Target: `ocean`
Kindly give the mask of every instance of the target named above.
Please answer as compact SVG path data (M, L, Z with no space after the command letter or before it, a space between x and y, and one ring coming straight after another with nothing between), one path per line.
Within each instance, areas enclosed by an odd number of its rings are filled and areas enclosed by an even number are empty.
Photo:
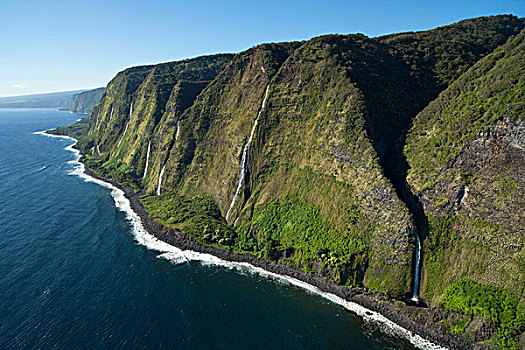
M389 335L384 324L365 320L337 303L285 280L202 256L196 261L188 261L174 249L167 248L140 230L117 191L83 177L74 152L65 148L73 144L72 140L44 136L35 132L73 123L82 116L48 109L0 109L0 323L0 349L397 349L414 349L409 340Z

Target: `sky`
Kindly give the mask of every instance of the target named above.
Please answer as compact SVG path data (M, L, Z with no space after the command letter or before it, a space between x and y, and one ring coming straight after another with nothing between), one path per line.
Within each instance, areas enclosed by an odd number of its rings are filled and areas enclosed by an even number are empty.
M525 0L462 0L420 1L390 0L346 1L324 0L279 1L269 0L258 1L148 0L67 0L0 0L0 97L38 93L92 88L104 86L120 71L131 66L157 63L216 53L239 52L261 43L302 40L329 33L362 33L371 37L392 33L430 29L468 18L500 14L513 14L519 17L525 16Z

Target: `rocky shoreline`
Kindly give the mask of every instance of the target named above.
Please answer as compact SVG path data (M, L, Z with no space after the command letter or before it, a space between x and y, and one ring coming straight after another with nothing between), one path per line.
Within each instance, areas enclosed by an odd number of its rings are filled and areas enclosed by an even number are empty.
M353 302L378 313L413 333L417 334L434 343L453 349L474 349L463 336L451 334L442 323L437 322L443 318L443 311L436 308L425 308L410 306L400 301L389 300L382 296L373 294L364 288L354 288L339 285L317 276L263 259L249 254L243 254L222 250L214 247L202 245L190 236L166 227L155 219L150 217L138 199L138 195L131 189L113 180L97 175L86 166L85 173L90 176L109 183L122 190L129 201L133 210L140 216L145 229L158 239L183 250L189 250L201 253L210 254L227 261L250 264L276 274L291 277L314 286L324 292L331 293L345 300Z

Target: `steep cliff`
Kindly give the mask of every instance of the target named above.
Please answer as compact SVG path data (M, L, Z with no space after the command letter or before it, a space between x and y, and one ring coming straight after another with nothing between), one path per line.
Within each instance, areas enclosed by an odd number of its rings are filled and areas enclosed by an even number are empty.
M86 91L73 95L70 103L68 107L69 110L74 113L90 113L93 111L93 107L96 105L103 94L106 88L100 88L95 89Z
M412 289L415 235L423 241L423 266L421 296L434 308L442 304L439 315L425 321L437 327L442 323L476 342L492 339L493 343L514 346L521 333L518 302L523 303L523 198L523 66L523 20L510 15L474 19L425 32L400 34L372 39L362 35L327 35L302 42L263 44L235 55L215 55L153 66L135 67L120 73L111 81L92 114L86 135L79 140L86 164L97 173L126 184L142 195L141 200L151 217L196 239L199 243L234 252L247 253L313 274L343 285L365 287L378 294L399 298ZM459 290L470 290L496 287L488 293L498 299L512 300L517 328L504 326L483 313L457 306Z
M380 291L399 294L409 289L411 256L410 237L413 228L407 211L396 197L393 188L383 176L372 146L363 127L365 110L363 95L350 76L354 67L346 67L349 59L344 55L361 57L360 47L374 42L362 36L326 36L302 43L262 45L237 55L232 62L207 88L181 117L180 133L166 157L161 191L177 189L180 196L193 197L204 192L212 197L235 231L221 235L197 230L191 230L204 244L223 244L225 248L245 251L322 275L344 284L367 285ZM164 221L184 230L187 225L170 217ZM157 177L147 188L153 194L159 182Z
M233 55L215 55L157 65L131 68L120 73L110 82L100 101L94 108L87 136L80 140L79 146L95 157L87 159L90 165L100 168L104 174L114 176L129 185L137 189L141 186L139 181L145 170L148 145L153 155L160 154L163 145L155 130L171 127L171 120L189 106L195 97L226 65ZM166 111L168 115L163 117Z
M28 95L5 97L0 97L0 108L42 108L67 109L68 105L71 103L72 97L85 90L76 90L74 91L69 91L49 93Z
M480 61L458 79L435 100L430 103L417 117L409 135L405 152L411 168L408 175L408 183L421 201L428 219L428 237L424 239L423 249L425 257L421 290L424 296L437 303L448 286L447 293L458 293L456 282L466 278L482 285L475 287L482 291L484 285L502 287L523 304L525 297L525 223L524 217L525 199L525 77L525 30L519 35ZM517 328L525 331L525 318Z
M398 168L389 164L386 149L394 149L414 116L452 76L498 45L522 25L522 21L509 15L461 23L427 32L372 39L360 35L319 37L306 42L261 45L235 56L212 56L154 66L132 68L117 75L94 110L88 135L79 143L92 155L86 160L89 165L138 189L144 187L148 194L170 193L188 199L206 195L230 223L217 221L217 233L204 232L205 220L189 223L164 214L168 207L185 202L168 196L145 200L165 222L196 235L200 242L250 252L321 275L340 283L367 286L379 292L400 295L410 289L412 246L415 228L401 194ZM448 65L450 48L444 39L458 31L465 42L461 47L464 57L458 65ZM418 61L411 58L429 49L433 50ZM441 75L434 78L437 68Z

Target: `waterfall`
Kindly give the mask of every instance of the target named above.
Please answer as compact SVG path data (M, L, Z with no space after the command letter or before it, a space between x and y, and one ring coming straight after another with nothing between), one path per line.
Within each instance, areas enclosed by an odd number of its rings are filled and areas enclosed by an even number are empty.
M166 162L162 168L159 177L157 191L157 195L161 195L161 189L163 177L167 161L166 159ZM180 132L180 121L178 121L177 124L177 128L175 137L175 141L179 140ZM148 162L150 150L150 144L148 144L147 160L146 161ZM147 167L147 163L146 166L146 170L145 170L143 178L146 176ZM169 150L168 153L169 155Z
M119 140L118 145L117 143L117 147L118 149L125 135L129 125L129 120L126 124L124 131L120 139Z
M175 141L178 141L180 133L180 121L178 121L177 124L176 134L175 137Z
M148 144L147 153L146 162L144 171L142 179L144 179L147 173L149 160L150 152L151 140Z
M118 149L125 135L129 125L129 123L131 120L132 113L133 109L133 100L130 105L129 118L131 119L126 123L124 131L117 145L117 147Z
M412 299L413 301L417 301L419 300L419 296L420 272L420 265L421 245L419 236L416 232L416 240L415 261L414 278L414 282Z
M157 195L161 195L161 191L162 179L164 174L166 163L161 170L159 177L157 192Z
M99 121L99 114L101 113L97 113L96 118L96 122L95 129L99 128L98 127Z
M108 123L107 123L102 136L100 140L102 140L104 137L106 133L112 119L113 113L113 107L112 107L110 115L110 119L109 119Z
M249 148L253 138L256 128L258 121L260 115L264 109L265 105L268 96L269 88L269 84L266 89L264 98L259 111L252 127L250 135L244 147L241 160L239 177L237 186L236 191L226 215L226 221L228 222L231 211L235 204L243 185L244 180L246 172L246 168L245 170L248 154Z

